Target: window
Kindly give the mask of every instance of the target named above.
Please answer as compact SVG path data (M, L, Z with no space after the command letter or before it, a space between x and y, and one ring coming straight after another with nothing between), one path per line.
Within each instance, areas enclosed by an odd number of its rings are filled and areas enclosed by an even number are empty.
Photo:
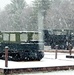
M16 41L16 37L15 34L10 34L10 41Z
M39 34L35 33L34 33L32 37L32 40L37 41L39 40Z
M26 33L25 34L23 33L24 34L20 34L20 41L25 41L25 43L28 39L28 37Z
M3 40L5 41L9 41L9 34L3 34Z

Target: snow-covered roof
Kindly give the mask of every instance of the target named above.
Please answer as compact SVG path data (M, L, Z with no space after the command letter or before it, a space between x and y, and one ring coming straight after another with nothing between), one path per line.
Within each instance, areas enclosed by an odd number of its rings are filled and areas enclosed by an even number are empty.
M0 31L3 33L25 33L29 32L36 33L40 33L40 31Z

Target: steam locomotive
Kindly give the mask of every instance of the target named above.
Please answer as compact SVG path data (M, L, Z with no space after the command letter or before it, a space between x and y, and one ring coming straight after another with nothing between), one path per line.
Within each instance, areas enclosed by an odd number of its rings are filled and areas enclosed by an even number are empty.
M57 48L54 46L58 45L58 49L64 49L68 50L69 48L68 49L69 44L71 44L73 48L74 44L74 30L70 30L64 29L65 30L61 29L63 30L57 29L59 30L53 29L55 30L43 30L44 36L44 45L49 46L51 46L52 50L53 49Z
M5 59L5 47L9 46L8 47L8 59L10 60L19 61L23 60L23 61L27 60L28 61L32 61L36 60L40 61L44 56L44 51L43 53L44 47L43 41L39 40L39 36L41 33L42 32L34 31L1 31L0 34L0 59Z

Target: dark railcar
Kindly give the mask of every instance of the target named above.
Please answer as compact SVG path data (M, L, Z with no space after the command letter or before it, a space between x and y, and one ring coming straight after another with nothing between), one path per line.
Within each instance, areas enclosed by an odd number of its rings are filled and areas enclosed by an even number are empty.
M74 45L74 31L72 30L45 30L43 31L44 33L44 45L52 46L50 47L53 49L55 49L55 46L58 45L58 49L68 49L69 42L73 47Z

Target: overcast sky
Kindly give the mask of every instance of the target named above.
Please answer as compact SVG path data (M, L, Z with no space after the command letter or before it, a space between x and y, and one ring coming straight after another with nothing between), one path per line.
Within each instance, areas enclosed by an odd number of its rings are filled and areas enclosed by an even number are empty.
M2 9L8 4L12 1L10 0L0 0L0 9ZM26 0L26 1L29 5L33 0Z

